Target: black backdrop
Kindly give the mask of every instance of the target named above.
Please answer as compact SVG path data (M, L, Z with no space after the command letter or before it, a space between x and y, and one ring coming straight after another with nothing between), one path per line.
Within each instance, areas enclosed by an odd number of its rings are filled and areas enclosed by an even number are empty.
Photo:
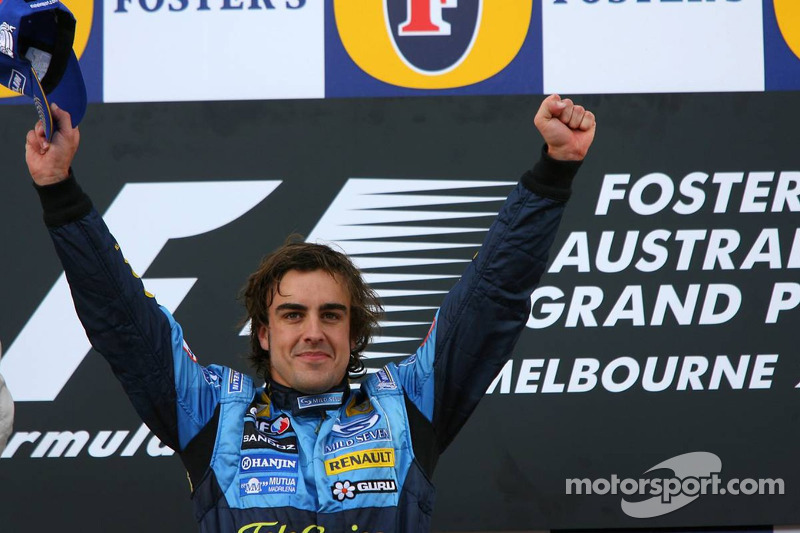
M687 270L675 269L680 247L672 243L665 267L649 274L630 267L618 273L582 272L569 266L546 276L542 285L560 288L568 304L574 286L599 287L605 298L595 314L601 325L626 286L642 286L645 325L621 318L613 327L566 327L564 318L544 329L526 329L514 355L509 394L490 393L440 462L434 480L438 487L436 530L497 530L775 524L800 523L797 501L800 476L796 453L800 367L794 340L798 311L786 310L775 325L764 321L774 283L795 281L795 271L787 266L796 223L792 212L738 213L744 185L733 187L727 213L713 213L716 188L707 183L708 200L698 212L687 217L667 209L654 216L638 216L625 201L612 201L607 216L593 214L606 174L631 174L631 183L652 172L666 173L676 184L689 172L777 172L800 170L796 126L800 121L798 93L577 96L598 115L598 137L581 171L553 255L574 232L585 232L592 258L603 231L616 231L612 258L618 256L625 231L736 230L742 245L731 256L735 268L703 270L705 242L700 242ZM282 180L277 190L239 219L212 232L168 242L144 275L151 278L198 278L175 314L202 363L218 362L244 370L246 343L236 325L242 313L234 295L259 258L293 230L308 235L349 178L381 178L513 181L536 160L541 142L531 121L541 98L531 96L91 105L81 129L82 145L73 168L102 213L126 183L238 180ZM149 457L145 442L132 457L91 457L84 448L76 457L33 457L34 444L24 444L0 462L2 531L23 531L38 523L43 530L86 531L193 530L188 486L178 457ZM24 134L36 119L33 106L5 106L1 136L0 217L0 334L6 353L60 274L23 161ZM541 393L545 367L539 368L538 392L513 394L523 360L560 359L556 383L567 383L575 358L594 358L604 365L627 356L644 368L647 357L659 357L660 372L669 356L705 358L728 355L735 364L743 354L779 354L766 362L768 388L748 389L752 363L742 389L734 390L724 378L718 390L708 390L710 371L699 378L704 389L645 391L640 381L622 392L609 392L600 384L584 393ZM565 495L566 478L636 478L663 460L697 450L720 456L723 478L783 478L785 495L708 495L663 516L636 520L620 510L620 495ZM137 430L140 423L101 357L91 352L53 402L18 402L15 432L19 432ZM700 302L711 284L735 286L743 296L737 314L720 325L698 325L699 304L690 325L678 325L668 312L663 326L649 325L657 288L669 284L684 296L690 284L701 284ZM763 227L779 230L781 268L758 261L752 269L739 268ZM419 340L428 328L420 325L405 331ZM406 351L415 349L416 340L400 345ZM612 375L620 383L625 371Z

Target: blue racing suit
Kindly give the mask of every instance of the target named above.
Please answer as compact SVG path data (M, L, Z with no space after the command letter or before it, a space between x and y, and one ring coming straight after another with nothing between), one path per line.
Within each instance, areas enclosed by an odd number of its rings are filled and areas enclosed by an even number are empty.
M143 286L126 262L118 245L73 176L53 186L37 187L44 209L44 217L69 281L76 309L94 348L106 358L140 416L154 433L181 456L193 486L192 496L197 520L203 532L257 533L280 532L428 532L435 490L430 481L437 459L458 432L508 358L526 322L532 292L546 266L546 261L578 164L552 161L545 154L509 195L472 263L444 300L421 347L408 358L367 377L359 390L351 390L346 381L325 394L305 395L272 382L260 388L239 371L217 365L201 366L184 341L181 327Z

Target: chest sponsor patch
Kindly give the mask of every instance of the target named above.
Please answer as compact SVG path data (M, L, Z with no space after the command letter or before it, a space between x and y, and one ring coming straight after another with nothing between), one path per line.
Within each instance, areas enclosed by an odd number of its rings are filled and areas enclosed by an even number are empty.
M397 389L397 384L393 379L390 373L384 368L377 372L375 375L377 379L377 390L393 390Z
M341 405L343 397L343 392L336 392L334 393L329 393L314 395L297 397L297 405L300 410L318 407L336 406Z
M338 421L331 429L331 435L325 445L324 451L325 455L329 455L335 452L370 442L379 442L383 441L390 442L392 439L392 434L388 427L376 427L382 416L376 413L371 416L364 417L360 417L354 420L343 422Z
M240 372L236 371L232 371L229 373L228 388L228 393L231 394L238 393L242 392L243 382L243 376Z
M295 456L288 456L284 454L274 454L270 453L264 454L255 454L251 453L242 455L240 462L240 473L280 473L285 475L296 474L298 470L298 458Z
M335 435L341 437L350 437L374 427L381 418L378 413L374 413L372 416L366 417L360 417L350 420L346 420L345 422L337 421L333 426L331 431Z
M294 454L298 454L297 441L296 436L289 436L278 438L265 434L256 430L251 423L246 423L242 441L242 449L246 450L267 449L271 449L280 452Z
M205 381L210 385L216 388L220 388L220 382L221 378L217 373L210 369L206 367L201 367L201 371L203 375Z
M395 466L395 458L394 449L390 448L377 448L375 449L353 452L325 461L325 467L327 475L335 475L344 472L355 470L368 468L391 467Z
M274 494L278 493L291 494L296 493L297 487L297 478L284 476L255 476L247 478L242 478L239 483L240 489L240 496L244 496L264 494Z
M339 501L343 501L346 499L351 499L360 494L369 493L390 493L397 492L397 486L395 481L390 479L384 480L352 481L347 480L334 483L331 487L333 497Z
M260 433L275 436L293 433L291 420L287 415L282 414L272 419L266 419L261 417L257 417L257 407L252 407L250 413L245 416L245 421L246 427L249 427Z

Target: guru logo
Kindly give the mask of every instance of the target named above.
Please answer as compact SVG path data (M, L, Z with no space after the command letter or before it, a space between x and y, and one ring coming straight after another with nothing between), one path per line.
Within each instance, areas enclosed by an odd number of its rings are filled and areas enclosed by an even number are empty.
M532 15L532 2L528 0L507 0L491 2L480 0L366 0L358 3L348 0L334 0L334 16L344 48L354 62L368 74L386 83L402 87L422 89L442 89L462 87L483 81L498 73L511 63L525 41Z

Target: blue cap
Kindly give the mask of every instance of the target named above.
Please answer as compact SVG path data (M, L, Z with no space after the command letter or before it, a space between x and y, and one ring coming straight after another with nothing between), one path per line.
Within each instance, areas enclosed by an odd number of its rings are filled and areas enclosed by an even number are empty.
M77 58L72 48L75 34L75 17L59 0L0 0L0 83L13 91L32 97L40 117L43 122L47 139L51 139L54 129L49 101L70 113L73 126L77 125L85 115L87 101L85 85Z

